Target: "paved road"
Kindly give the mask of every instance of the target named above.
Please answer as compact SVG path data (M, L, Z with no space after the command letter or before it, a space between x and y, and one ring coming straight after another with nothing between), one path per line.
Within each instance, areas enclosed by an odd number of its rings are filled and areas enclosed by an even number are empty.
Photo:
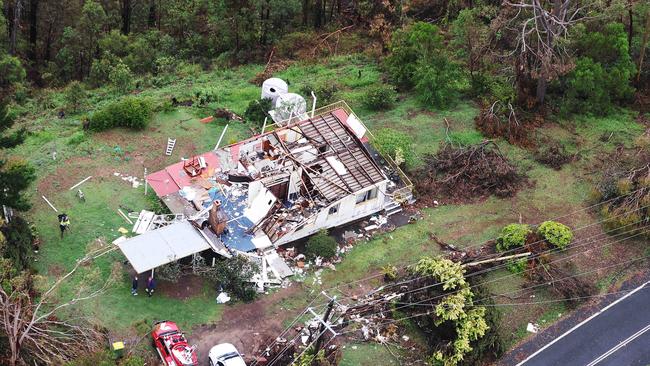
M650 282L647 282L635 290L596 313L567 332L557 336L549 343L518 364L522 366L603 366L650 365Z

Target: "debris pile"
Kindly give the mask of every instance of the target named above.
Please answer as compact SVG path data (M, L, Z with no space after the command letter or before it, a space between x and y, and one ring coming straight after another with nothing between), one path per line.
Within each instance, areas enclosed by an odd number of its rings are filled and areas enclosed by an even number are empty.
M435 155L426 155L424 167L416 172L415 185L420 197L419 199L429 206L433 197L445 197L449 201L461 202L493 195L500 197L508 197L514 195L524 182L524 178L500 151L497 145L492 141L485 141L478 144L465 147L455 147L447 144Z
M505 105L497 101L491 105L483 107L475 120L477 128L487 137L494 138L502 137L512 144L520 146L532 146L533 142L530 137L530 133L536 127L540 125L542 121L538 118L532 119L521 120L519 115L523 114L521 110L517 111L511 104Z
M133 188L137 188L144 183L137 177L119 173L120 172L114 172L113 175L117 177L119 177L124 181L126 181L130 183Z

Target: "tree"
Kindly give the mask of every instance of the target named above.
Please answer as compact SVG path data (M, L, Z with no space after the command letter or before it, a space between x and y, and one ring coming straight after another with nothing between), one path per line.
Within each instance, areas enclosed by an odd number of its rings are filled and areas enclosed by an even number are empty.
M120 268L117 264L108 279L102 283L101 276L95 273L85 274L85 285L78 288L71 300L60 302L56 300L56 295L62 284L92 260L105 253L106 249L102 248L87 255L76 263L70 271L55 281L48 289L36 297L34 282L41 280L28 272L17 272L8 259L0 258L0 327L5 335L10 351L9 365L16 366L28 355L44 364L61 364L85 353L99 350L104 342L103 335L79 318L65 320L56 316L61 310L69 308L81 301L85 301L100 296L113 281Z
M0 52L0 104L13 92L14 85L24 80L26 75L26 73L19 59L16 57L8 55L2 55Z
M67 86L65 93L65 99L69 107L71 107L74 112L77 112L79 107L83 101L86 97L86 92L82 84L78 81L73 81Z
M2 257L10 260L15 270L18 271L31 270L34 253L33 255L33 243L34 237L30 226L28 222L18 216L14 216L10 222L4 224L0 229L2 233L0 239L0 247L5 246L1 249Z
M462 87L463 79L458 65L445 54L443 39L438 27L425 22L418 22L394 33L390 47L391 53L385 60L385 65L393 80L400 86L407 88L414 87L420 100L427 106L445 107L450 105L457 97Z
M425 283L416 281L416 286L422 290L408 291L406 298L400 300L401 302L418 304L416 312L421 312L421 306L433 306L433 314L416 324L425 330L425 334L432 334L435 339L433 353L430 358L432 363L448 366L454 366L461 362L466 354L472 350L471 343L484 336L489 328L485 320L485 308L480 306L474 306L472 299L474 295L469 284L464 277L464 270L461 264L441 257L425 257L420 260L413 269L414 276L420 276ZM430 282L438 285L425 286Z
M536 80L535 97L537 105L542 105L545 99L549 80L562 71L564 65L567 61L566 41L571 28L584 19L587 11L586 6L580 2L569 0L522 0L518 3L504 2L509 6L517 10L514 20L518 22L516 30L517 50L519 54L515 67L516 70L520 104L527 104L528 91L527 86L532 80Z
M248 302L254 300L257 295L255 287L250 281L260 270L257 265L244 256L237 255L232 258L218 261L213 267L208 266L204 266L195 272L215 282L217 287L221 286L224 290L233 294L242 300Z

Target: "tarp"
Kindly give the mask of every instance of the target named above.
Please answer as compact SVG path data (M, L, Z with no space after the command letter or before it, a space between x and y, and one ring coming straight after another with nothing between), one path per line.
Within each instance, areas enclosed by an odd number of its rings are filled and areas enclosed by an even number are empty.
M188 221L182 221L140 235L121 242L117 244L137 273L142 273L171 262L211 248L208 243Z

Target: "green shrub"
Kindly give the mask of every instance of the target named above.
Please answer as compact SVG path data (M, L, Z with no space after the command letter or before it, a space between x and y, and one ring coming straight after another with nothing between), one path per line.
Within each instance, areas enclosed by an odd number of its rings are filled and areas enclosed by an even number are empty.
M409 88L414 87L416 79L415 76L416 69L422 59L432 54L441 48L443 44L443 39L437 26L423 22L416 22L409 26L394 32L389 46L390 52L389 56L385 60L384 65L392 79L398 85L402 87Z
M300 91L305 98L311 98L311 92L313 91L317 98L318 106L325 106L336 102L340 99L339 94L339 86L337 83L330 81L319 83L310 83L303 86Z
M570 228L560 223L552 221L545 221L538 227L537 232L540 236L550 244L560 249L565 249L569 245L573 238L573 234Z
M257 126L262 126L265 118L268 116L268 111L272 110L272 100L268 98L264 98L262 99L256 99L251 101L248 106L244 114L244 118L247 122Z
M384 280L388 282L389 281L394 281L398 276L398 272L397 268L393 265L386 265L381 269L384 276Z
M111 67L110 71L108 76L111 83L115 88L117 90L122 93L126 93L130 91L133 85L133 75L129 67L124 63L120 60L115 66Z
M86 135L84 131L78 131L69 137L66 143L69 145L73 146L78 145L86 140Z
M521 259L514 260L512 259L506 262L506 269L512 273L516 274L520 274L526 271L528 260L525 258Z
M329 236L326 230L322 230L308 239L305 249L305 253L307 257L312 258L321 257L324 259L329 259L335 256L338 245L336 241L333 237Z
M146 128L152 116L152 107L149 101L141 98L131 97L127 97L112 103L93 113L90 119L90 127L92 130L99 131L110 129L116 127L123 127L138 130Z
M506 251L512 248L520 247L524 245L529 234L532 232L529 226L530 225L513 223L508 225L503 228L497 240L496 249L501 252Z
M575 46L578 56L575 67L564 80L564 85L558 89L558 94L562 95L561 110L564 114L573 113L588 113L600 115L605 115L612 111L614 103L628 100L633 96L634 90L630 82L635 73L636 67L631 58L628 47L627 35L623 25L619 23L609 23L597 31L589 30L583 25L576 26L576 36Z
M65 99L68 106L70 108L75 112L77 112L80 106L84 101L86 97L86 92L82 84L78 81L72 81L68 86L65 91Z
M387 128L385 128L378 131L375 135L372 141L373 145L382 155L389 156L400 166L403 162L407 166L413 166L415 157L412 146L412 138L406 133Z
M393 86L389 85L378 85L372 87L368 89L363 98L363 104L368 108L372 110L382 110L391 109L394 105L397 95L397 94Z
M451 106L456 102L459 97L463 82L463 76L460 67L441 53L436 56L419 64L415 72L415 90L420 101L426 106L430 106L442 108Z

